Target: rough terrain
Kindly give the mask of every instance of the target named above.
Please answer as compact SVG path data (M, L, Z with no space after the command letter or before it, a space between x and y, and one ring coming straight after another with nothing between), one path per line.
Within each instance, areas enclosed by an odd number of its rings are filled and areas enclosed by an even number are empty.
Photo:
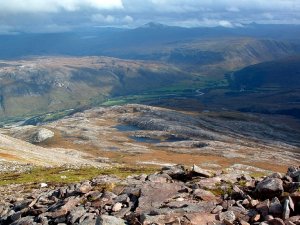
M207 171L195 165L189 170L181 165L168 167L164 167L160 172L149 175L130 176L124 179L112 176L99 176L91 180L60 187L52 188L45 183L41 183L39 188L27 193L21 193L7 194L5 188L1 188L2 195L0 199L1 203L0 210L0 224L26 225L41 224L75 224L90 225L94 224L111 225L123 225L127 224L146 225L211 225L215 224L238 225L256 224L261 225L289 225L300 224L300 167L290 167L286 174L275 173L265 177L258 178L252 177L244 171Z
M249 114L217 114L213 112L194 113L182 112L162 108L140 105L126 105L121 106L93 108L57 121L37 126L25 126L9 127L1 130L2 133L35 144L36 152L44 152L40 154L50 159L60 157L59 152L51 149L59 149L74 155L83 154L81 158L85 158L90 163L96 163L104 160L112 163L129 164L153 164L160 165L184 163L189 165L200 164L206 168L230 167L234 168L251 166L255 169L260 168L275 171L285 171L289 165L299 164L300 155L299 144L300 137L298 131L288 126L268 121L262 121L261 117ZM25 148L21 146L34 146L24 142L14 141L14 149L5 142L1 143L0 153L13 155L15 159L4 157L7 161L22 161L26 160ZM54 135L40 142L36 143L37 135L42 129L44 133ZM76 161L76 157L67 157ZM53 154L49 157L49 151ZM32 157L28 155L28 160ZM9 150L4 149L8 146Z

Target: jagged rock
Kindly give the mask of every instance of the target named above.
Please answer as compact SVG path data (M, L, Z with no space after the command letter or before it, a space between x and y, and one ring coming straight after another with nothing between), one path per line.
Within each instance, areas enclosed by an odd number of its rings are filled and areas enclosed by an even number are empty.
M267 178L258 183L255 190L259 197L263 199L271 198L280 196L283 192L284 191L283 186L283 181L277 178Z
M193 173L198 175L201 176L208 178L210 178L212 176L211 173L195 165L193 165L192 170Z
M292 211L295 211L295 206L293 201L291 197L289 196L288 198L289 202L289 206Z
M232 196L234 199L245 199L246 197L246 195L238 186L234 185L233 187L233 191Z
M290 199L285 199L283 206L284 204L283 208L283 212L282 217L284 219L288 219L290 216L289 200Z
M236 219L236 217L233 211L225 211L227 212L223 212L219 214L219 220L223 222L226 221L231 222L229 223L233 223Z
M275 199L274 197L270 203L269 212L269 213L273 215L282 215L283 211L282 205L281 204L278 198L276 196Z
M105 215L101 215L103 216L100 216L98 220L100 222L97 224L102 225L126 225L124 220L113 216Z
M182 179L186 179L187 172L186 171L186 170L183 165L178 165L174 166L170 166L162 168L162 173L165 174L169 175L171 178L180 180Z
M67 220L72 224L73 224L83 216L86 212L87 211L83 208L85 207L79 206L81 207L78 207L74 209L71 210L69 215L68 216Z

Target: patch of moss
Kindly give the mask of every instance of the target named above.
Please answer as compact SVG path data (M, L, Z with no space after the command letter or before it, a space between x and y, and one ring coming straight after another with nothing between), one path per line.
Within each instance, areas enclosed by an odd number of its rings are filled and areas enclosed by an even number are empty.
M256 178L260 178L265 176L268 174L261 172L254 172L250 174L251 177Z
M233 184L229 182L224 183L225 182L221 183L218 183L214 186L217 188L211 189L208 190L211 191L214 195L219 196L224 196L226 194L231 195L233 191ZM226 188L222 188L225 186L226 184Z
M24 173L6 173L0 174L0 185L19 184L28 184L47 183L55 185L58 184L65 184L79 182L84 180L88 180L100 175L114 175L119 177L124 178L130 175L137 174L147 174L151 173L156 172L156 169L152 167L123 167L105 168L85 167L77 169L60 167L54 168L42 168L38 167Z

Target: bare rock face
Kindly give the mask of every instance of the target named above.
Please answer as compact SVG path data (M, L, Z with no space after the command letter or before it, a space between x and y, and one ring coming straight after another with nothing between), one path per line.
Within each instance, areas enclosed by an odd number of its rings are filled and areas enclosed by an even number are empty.
M283 187L283 183L281 179L277 178L268 178L270 177L266 178L260 182L258 184L256 187L256 192L259 197L263 199L271 198L275 197L279 197L283 192L284 191Z
M30 142L33 143L40 143L45 141L54 137L54 132L51 131L47 129L43 128L42 128L38 130L31 136Z

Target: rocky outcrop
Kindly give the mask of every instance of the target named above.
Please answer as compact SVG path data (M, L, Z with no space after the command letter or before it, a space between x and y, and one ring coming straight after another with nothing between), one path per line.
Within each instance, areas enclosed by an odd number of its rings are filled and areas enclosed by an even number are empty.
M8 133L13 137L16 138L29 142L33 144L41 143L54 137L54 132L48 129L42 127L34 126L30 126L32 125L28 126L19 126L11 128Z
M131 224L136 225L161 225L165 224L172 225L206 225L210 224L243 225L253 224L264 225L289 225L300 224L300 195L298 177L290 177L290 170L285 176L273 174L267 177L256 179L247 175L223 174L217 171L210 178L201 173L205 170L195 166L190 170L180 165L163 168L160 172L149 175L130 176L124 179L106 175L99 176L92 180L51 189L45 185L39 190L17 199L11 196L1 200L0 209L0 224L13 224L17 225L30 224L79 224L88 225L92 224L115 225ZM215 185L203 186L205 180L219 180ZM299 172L300 168L294 167L293 174ZM201 172L195 174L195 168ZM290 186L298 187L292 190Z

